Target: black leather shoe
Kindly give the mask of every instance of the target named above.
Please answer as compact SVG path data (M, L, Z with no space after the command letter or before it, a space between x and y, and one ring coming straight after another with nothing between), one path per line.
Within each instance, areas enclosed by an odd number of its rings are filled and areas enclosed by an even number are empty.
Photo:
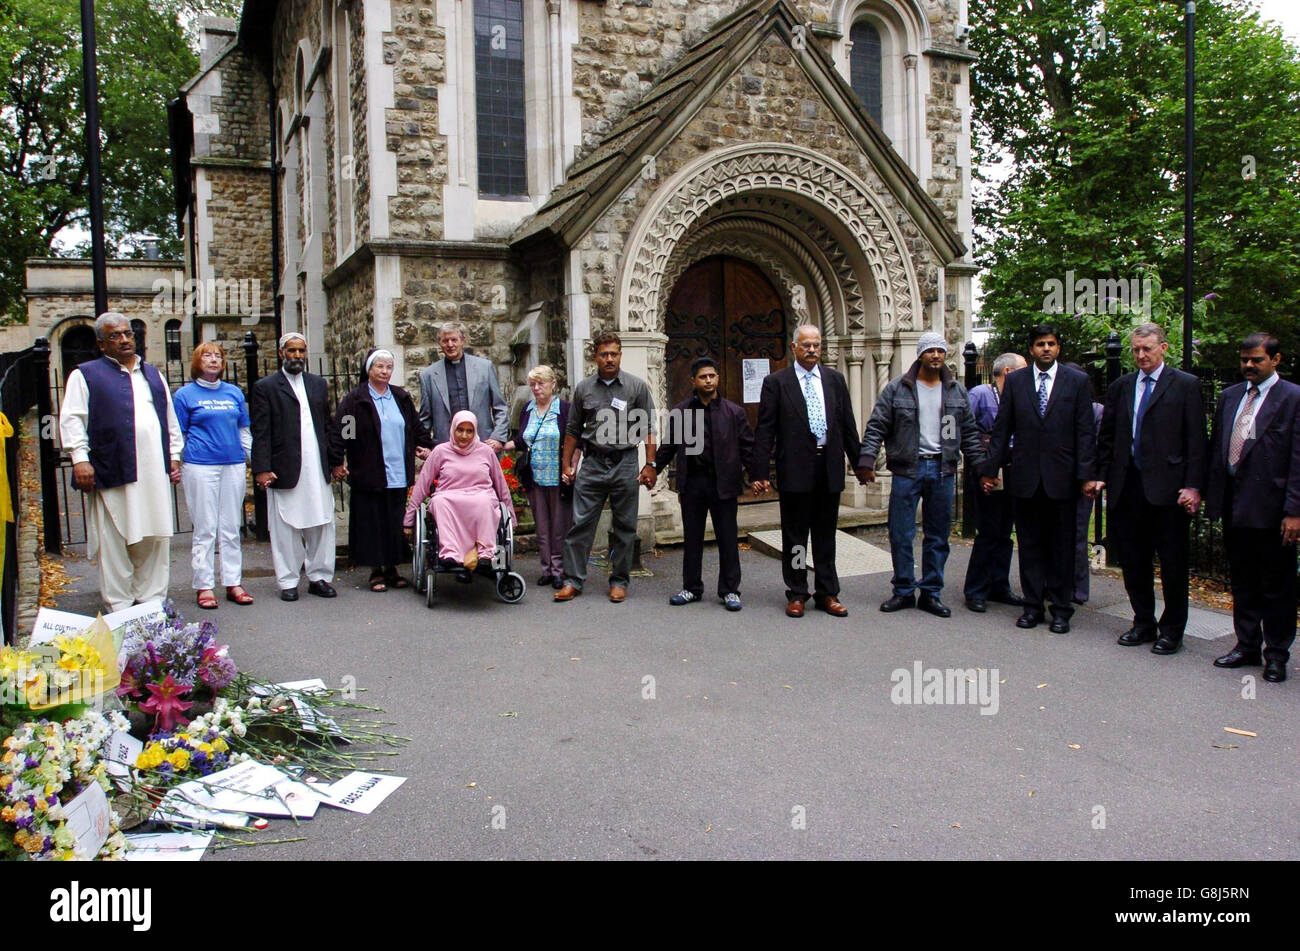
M916 600L914 594L909 594L905 596L895 595L880 605L880 611L887 613L892 613L903 609L916 607Z
M292 602L296 601L300 598L296 588L291 588L289 589L281 589L280 595L281 601Z
M1136 646L1154 641L1158 638L1155 631L1145 632L1134 627L1120 636L1117 640L1117 643L1122 646Z
M1152 647L1151 652L1158 655L1168 655L1176 653L1181 649L1181 638L1176 638L1165 635L1160 635L1156 640Z
M1032 611L1026 611L1017 619L1016 626L1023 629L1031 629L1037 626L1042 620L1042 616Z
M980 613L985 613L987 609L986 600L982 598L967 598L965 602L968 609L973 612Z
M1269 682L1279 683L1285 681L1287 677L1286 665L1282 661L1268 660L1264 664L1263 679Z
M328 582L322 581L312 581L308 587L308 593L325 598L333 598L337 596L337 592Z
M1059 617L1054 617L1049 626L1050 632L1054 634L1064 634L1069 632L1070 626L1067 619Z
M1261 664L1261 654L1242 651L1239 647L1234 647L1230 652L1214 660L1214 666L1221 668L1235 669L1245 666L1257 666Z
M951 609L942 603L940 599L937 595L927 594L922 594L917 603L918 608L940 618L947 618L951 616Z
M1022 600L1010 592L1006 592L990 596L986 600L996 603L1014 606L1023 606Z

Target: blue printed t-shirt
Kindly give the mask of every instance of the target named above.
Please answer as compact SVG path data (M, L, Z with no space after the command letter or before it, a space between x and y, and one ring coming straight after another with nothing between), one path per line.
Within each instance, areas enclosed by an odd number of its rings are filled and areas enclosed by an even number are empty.
M216 388L207 388L194 381L178 390L173 399L175 410L185 440L183 462L201 465L225 465L245 463L245 456L240 440L240 427L249 427L250 421L246 402L241 389L222 380Z

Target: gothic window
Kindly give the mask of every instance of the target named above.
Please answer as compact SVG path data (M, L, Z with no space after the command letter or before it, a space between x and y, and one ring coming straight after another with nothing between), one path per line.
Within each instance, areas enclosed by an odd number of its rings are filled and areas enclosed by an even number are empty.
M306 65L303 53L299 50L295 68L295 107L301 117L297 131L299 155L299 181L301 201L301 229L304 246L310 238L312 231L311 202L312 175L310 141L308 122L306 114L307 104L304 88Z
M142 320L136 319L130 320L130 326L135 339L135 344L136 354L142 359L146 359L146 349L147 329L145 324Z
M525 105L523 0L474 0L474 10L478 180L480 198L515 198L528 196Z
M882 45L881 34L875 26L866 21L858 21L851 27L850 79L853 90L877 124L883 127Z

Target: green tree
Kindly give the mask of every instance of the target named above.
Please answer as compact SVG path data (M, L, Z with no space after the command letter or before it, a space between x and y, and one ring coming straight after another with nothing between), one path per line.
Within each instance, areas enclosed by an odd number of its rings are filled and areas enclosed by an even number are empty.
M1020 348L1028 327L1043 320L1049 281L1132 279L1153 271L1152 318L1171 326L1181 322L1183 235L1183 3L1147 0L972 0L972 44L981 56L973 83L977 172L984 180L976 199L977 255L983 267L984 308L998 340ZM1238 337L1264 327L1281 336L1289 354L1300 350L1300 228L1300 52L1242 0L1210 0L1197 6L1196 298L1215 295L1213 309L1200 305L1194 330L1197 363L1232 366ZM1075 355L1098 348L1103 326L1129 326L1135 318L1117 301L1117 314L1054 315ZM990 171L1000 159L1007 174L999 183Z
M0 0L0 74L3 78L4 96L0 115L0 313L21 314L25 258L51 255L56 234L72 225L89 230L84 118L81 89L81 38L78 0ZM165 105L198 69L198 57L188 44L176 3L144 0L101 0L95 5L101 125L101 161L106 239L110 252L131 235L156 234L165 254L179 254L181 247L173 226L171 177Z

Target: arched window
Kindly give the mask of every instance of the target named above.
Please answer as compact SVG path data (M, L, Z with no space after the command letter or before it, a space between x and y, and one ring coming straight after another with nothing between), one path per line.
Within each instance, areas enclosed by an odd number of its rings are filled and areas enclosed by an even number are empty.
M301 118L298 129L299 161L299 183L301 191L301 223L304 245L310 238L312 233L311 200L312 175L310 141L308 123L308 118L306 112L308 103L304 91L306 65L303 53L300 48L296 60L294 81L295 107Z
M146 359L146 351L147 329L145 324L142 320L136 319L130 320L130 326L135 339L135 345L136 355L142 360Z
M479 195L484 198L516 198L528 196L526 119L525 108L523 0L474 0L476 114L477 118L477 156Z
M850 33L852 47L850 53L850 80L853 90L877 124L883 127L882 43L880 31L868 21L861 20L853 24Z
M166 321L165 328L165 358L169 362L182 360L181 335L181 321L176 319Z

